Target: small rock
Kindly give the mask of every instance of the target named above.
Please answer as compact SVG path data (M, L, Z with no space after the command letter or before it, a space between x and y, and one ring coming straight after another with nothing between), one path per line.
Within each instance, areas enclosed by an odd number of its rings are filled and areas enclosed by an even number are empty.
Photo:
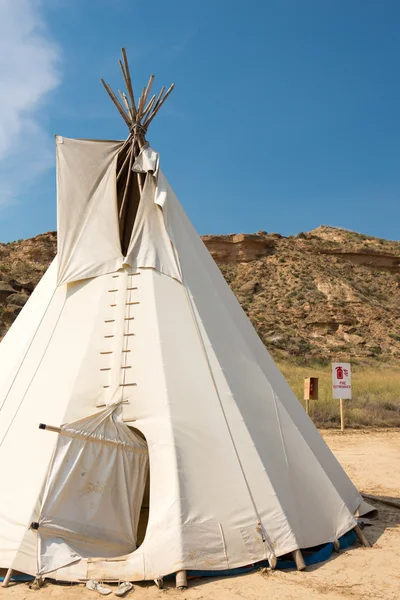
M6 301L7 305L13 305L17 306L22 307L24 306L28 298L28 295L21 293L14 293L8 296Z
M360 344L365 343L364 339L361 336L354 334L343 333L343 336L344 340L352 344L356 344L356 345Z
M4 322L5 323L11 325L19 313L21 312L22 308L21 306L9 305L8 305L6 311L5 309L2 313L2 318Z
M0 302L4 302L11 294L15 294L16 290L8 283L4 281L0 281Z
M15 291L20 292L24 292L30 294L32 293L35 287L34 283L32 282L22 283L16 280L13 279L8 281L9 285L13 287Z
M253 280L244 284L239 288L240 292L245 293L253 293L257 292L259 288L259 284L257 281Z
M283 340L283 336L279 335L277 335L270 337L267 341L268 343L272 343L275 344Z

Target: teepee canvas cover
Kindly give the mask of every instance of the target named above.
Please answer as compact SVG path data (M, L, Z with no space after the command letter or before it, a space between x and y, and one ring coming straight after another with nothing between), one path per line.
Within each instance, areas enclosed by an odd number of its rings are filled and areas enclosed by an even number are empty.
M364 501L318 433L258 337L186 215L163 174L158 154L145 143L144 133L166 95L146 102L152 78L136 106L133 99L127 62L122 67L131 101L122 94L126 109L115 98L129 123L130 133L126 142L75 140L57 137L58 255L0 345L0 567L44 575L60 580L111 579L145 580L186 569L220 570L241 566L267 558L273 566L275 558L292 551L332 541L356 526L355 514L365 509ZM149 463L150 469L150 498L148 523L144 541L137 549L136 533Z

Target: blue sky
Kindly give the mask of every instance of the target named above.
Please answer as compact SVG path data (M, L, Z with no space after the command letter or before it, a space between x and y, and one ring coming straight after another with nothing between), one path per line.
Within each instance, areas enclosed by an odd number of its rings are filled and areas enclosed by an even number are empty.
M150 3L125 0L0 0L0 242L20 239L56 228L55 192L54 133L70 137L114 139L127 136L124 124L99 83L100 76L117 88L122 85L117 61L122 44L127 48L135 88L145 85L151 72L156 75L155 88L175 82L177 87L151 126L148 137L153 147L160 151L163 169L199 233L255 232L259 229L288 235L326 224L399 240L400 191L400 3L396 0L154 0Z

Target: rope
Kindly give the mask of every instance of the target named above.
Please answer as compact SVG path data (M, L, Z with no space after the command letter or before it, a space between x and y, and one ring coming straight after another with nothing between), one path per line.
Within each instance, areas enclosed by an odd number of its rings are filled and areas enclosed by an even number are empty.
M144 138L147 131L147 127L143 126L141 123L135 122L137 123L134 123L130 130L134 135L136 139L139 136L143 136Z

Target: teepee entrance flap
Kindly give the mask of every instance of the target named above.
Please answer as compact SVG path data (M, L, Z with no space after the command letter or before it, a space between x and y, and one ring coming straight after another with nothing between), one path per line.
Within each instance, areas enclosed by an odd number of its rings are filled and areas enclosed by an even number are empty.
M100 557L109 558L127 554L135 550L138 523L148 470L147 443L126 426L119 418L120 406L112 405L100 413L62 427L58 439L50 467L38 524L39 549L38 572L44 574L83 558Z

